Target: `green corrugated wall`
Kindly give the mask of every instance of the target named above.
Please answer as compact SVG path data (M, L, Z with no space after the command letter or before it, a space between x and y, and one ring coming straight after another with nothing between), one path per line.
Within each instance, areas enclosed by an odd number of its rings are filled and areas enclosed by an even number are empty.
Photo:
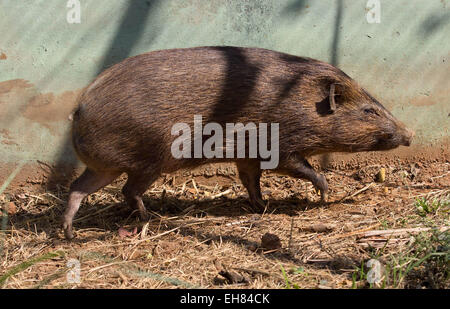
M372 12L367 0L190 0L129 1L123 0L81 0L81 23L68 24L67 15L70 10L67 0L0 0L0 163L12 163L22 160L40 160L48 162L72 162L76 161L67 138L68 119L76 94L104 69L126 57L153 50L208 45L256 46L319 59L335 64L357 80L397 116L416 131L416 142L426 147L440 145L448 141L450 113L450 2L446 0L380 0L380 23L369 23L366 16Z

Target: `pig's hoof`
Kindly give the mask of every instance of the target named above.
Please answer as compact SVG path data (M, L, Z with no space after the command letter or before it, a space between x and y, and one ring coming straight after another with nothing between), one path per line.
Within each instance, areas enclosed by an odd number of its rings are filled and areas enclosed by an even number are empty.
M71 224L64 223L63 227L64 233L66 239L69 240L73 239L74 237L72 226Z
M139 212L139 217L141 221L148 221L150 219L150 215L148 211L144 210L140 211Z
M267 206L267 204L264 200L260 199L256 199L251 201L252 208L256 211L265 210Z
M328 193L324 192L321 191L321 198L320 202L324 204L325 203L328 201Z

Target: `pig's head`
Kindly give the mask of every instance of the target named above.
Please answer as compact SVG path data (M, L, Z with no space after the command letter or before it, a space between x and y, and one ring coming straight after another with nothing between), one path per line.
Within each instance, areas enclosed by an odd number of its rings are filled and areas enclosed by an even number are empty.
M345 152L372 151L393 149L401 145L405 146L409 146L414 135L414 132L404 126L405 125L394 117L386 108L350 78L346 76L344 79L327 83L328 93L327 102L329 110L328 115L330 123L330 137L336 147Z

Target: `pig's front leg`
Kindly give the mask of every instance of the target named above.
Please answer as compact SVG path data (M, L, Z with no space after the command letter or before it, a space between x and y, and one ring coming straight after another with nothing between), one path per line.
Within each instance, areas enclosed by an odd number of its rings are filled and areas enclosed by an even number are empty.
M316 172L306 159L298 156L293 156L287 160L281 165L279 166L278 170L282 173L292 177L304 179L311 181L317 190L320 190L321 196L321 201L326 202L328 195L328 184L326 178L322 175Z

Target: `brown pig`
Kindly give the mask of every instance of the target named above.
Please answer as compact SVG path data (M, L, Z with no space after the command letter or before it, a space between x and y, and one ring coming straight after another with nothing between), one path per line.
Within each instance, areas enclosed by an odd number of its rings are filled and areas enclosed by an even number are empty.
M198 166L205 163L231 161L236 163L241 181L248 190L250 201L254 206L264 206L260 190L261 163L263 159L258 151L256 156L220 156L205 158L188 149L184 157L174 157L173 144L177 137L173 130L174 124L183 123L195 129L194 115L201 115L203 123L213 123L225 128L229 123L278 124L278 135L270 133L270 138L276 139L277 164L271 171L311 181L325 199L328 189L326 178L314 170L306 159L313 155L334 152L354 152L392 149L402 145L409 146L414 134L399 121L375 99L346 74L332 65L314 59L299 57L265 49L230 47L199 47L156 51L129 58L105 70L79 97L79 104L73 116L72 137L74 149L86 168L84 172L71 186L63 225L66 238L73 238L72 222L83 198L107 185L123 173L127 173L128 179L122 191L129 206L138 210L143 220L148 216L141 197L146 190L161 174ZM250 133L248 129L245 146L246 154L253 152L248 146ZM223 145L216 145L215 152L222 149ZM200 146L206 141L201 137Z

